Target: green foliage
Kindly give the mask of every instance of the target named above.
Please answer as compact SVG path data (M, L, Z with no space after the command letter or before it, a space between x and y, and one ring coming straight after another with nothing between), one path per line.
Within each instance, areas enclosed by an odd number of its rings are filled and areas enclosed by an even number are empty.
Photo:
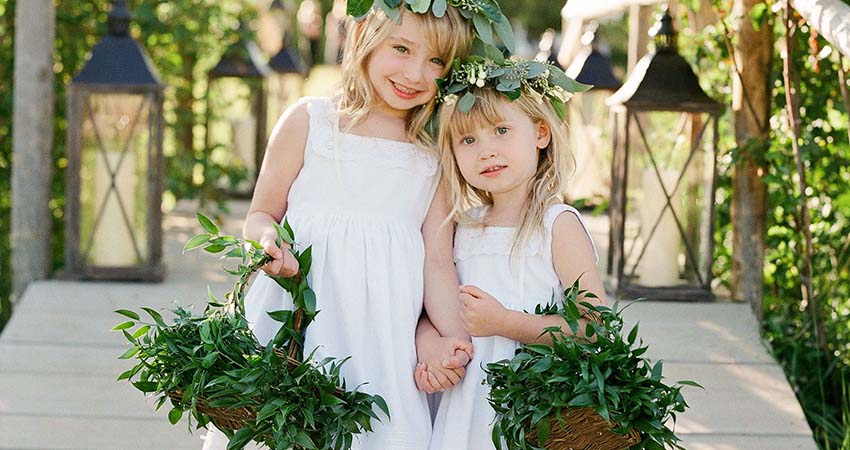
M237 26L240 20L250 22L257 12L241 0L137 0L130 3L135 17L130 32L146 49L163 82L167 84L165 107L166 194L174 198L199 198L203 201L216 201L220 207L224 207L220 184L234 186L245 177L244 171L212 160L202 145L204 116L202 99L206 88L205 73L229 44L237 39ZM52 217L51 238L53 268L62 267L64 255L64 232L63 228L66 155L65 143L67 126L66 91L71 79L82 67L90 50L106 32L106 20L111 0L56 2L54 136L50 208ZM0 0L0 330L11 312L10 300L11 282L9 235L11 201L10 190L12 143L12 101L13 89L15 0Z
M334 449L349 448L355 434L371 430L371 419L380 420L375 411L375 405L389 417L387 405L382 398L354 390L347 391L339 370L348 359L326 358L320 361L313 360L313 354L302 360L303 331L317 313L315 295L306 282L311 263L310 248L297 252L292 230L287 223L278 228L278 238L293 244L292 253L299 262L301 273L292 279L271 277L294 297L294 309L269 312L269 316L283 324L269 347L264 348L253 335L244 313L244 293L250 276L271 260L258 243L220 234L219 227L200 213L198 217L205 232L190 239L183 250L202 248L210 253L241 260L238 268L226 272L239 277L223 304L211 294L204 313L198 316L182 306L175 306L173 324L167 324L160 313L149 308L142 308L150 320L142 322L140 314L129 310L115 311L125 319L112 329L123 334L132 346L119 358L138 360L137 365L119 375L118 380L129 380L140 392L157 395L157 409L170 400L169 420L175 425L188 410L201 428L212 419L199 409L203 406L249 410L256 414L241 430L223 430L230 438L228 449L240 449L253 440L271 448L314 449ZM281 349L298 349L292 360Z
M574 93L588 90L592 87L582 84L569 77L560 69L547 63L529 60L505 59L497 48L485 44L482 51L463 60L456 59L448 77L437 80L439 88L437 101L450 105L457 102L459 111L469 112L476 101L475 90L483 88L487 85L503 94L512 101L517 99L524 93L535 97L542 102L543 98L547 98L560 118L564 120L566 112L566 102Z
M537 446L527 441L527 435L536 435L536 442L546 442L553 418L562 422L562 413L565 409L590 407L612 425L614 433L625 434L634 428L640 431L642 441L632 449L683 448L676 444L679 440L665 422L672 420L688 406L680 392L682 385L668 386L662 380L662 364L660 360L653 365L641 356L649 349L638 339L637 325L624 336L621 310L616 303L612 308L594 305L586 301L594 294L581 291L577 280L564 294L563 300L537 307L535 314L558 314L568 323L572 333L563 333L556 326L546 330L552 336L552 345L530 344L522 346L513 359L488 364L486 383L492 387L488 400L496 412L493 440L497 448L538 450ZM583 318L587 323L582 337L578 335ZM698 385L690 381L680 381L679 384Z
M399 17L402 7L421 14L431 11L435 17L443 17L448 6L457 8L463 17L472 21L475 32L482 41L490 45L496 45L496 35L512 54L515 50L515 43L512 29L509 21L502 13L499 4L496 0L376 0L347 0L347 13L356 18L361 18L374 8L382 10L390 17L395 19Z
M777 359L783 367L805 412L820 447L824 449L847 449L846 428L850 399L842 389L850 378L850 329L846 318L850 315L850 252L847 239L850 232L850 147L848 143L848 112L843 104L838 81L839 62L834 50L823 39L815 37L807 24L802 23L793 39L792 67L800 81L801 152L809 188L804 198L800 195L791 145L780 54L775 52L770 70L771 102L767 136L762 140L751 140L739 146L735 144L731 116L721 122L721 149L718 184L715 273L721 285L730 286L732 269L732 229L731 218L732 174L735 166L751 160L763 168L767 194L768 213L766 218L765 293L763 333ZM733 72L732 60L724 42L723 28L719 23L697 34L684 29L680 37L680 46L690 61L696 65L701 80L712 96L726 104L730 103ZM814 249L813 285L821 310L812 312L801 296L802 249L804 238L800 207L805 200L810 208ZM759 7L748 12L749 20L757 27L773 27L776 38L784 40L785 27L769 8ZM823 317L826 345L822 348L818 342L814 313ZM715 6L729 10L729 2L714 1Z
M11 138L12 126L12 87L14 60L14 48L13 44L14 28L14 12L15 0L0 0L0 332L11 315L11 269L10 226L11 198L10 191L12 142Z

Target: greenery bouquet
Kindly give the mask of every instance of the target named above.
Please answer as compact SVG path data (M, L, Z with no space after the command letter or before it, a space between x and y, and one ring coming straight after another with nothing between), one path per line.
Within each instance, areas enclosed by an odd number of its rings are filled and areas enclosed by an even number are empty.
M615 302L612 308L590 304L584 299L596 297L591 293L580 291L578 281L565 291L563 300L536 307L535 314L557 314L565 319L573 333L568 335L556 327L545 329L552 337L552 345L530 344L522 346L512 360L504 360L486 365L486 382L491 388L489 401L496 413L492 438L497 448L562 450L569 449L604 450L681 448L674 432L665 424L688 406L680 392L682 385L700 386L692 381L680 381L672 387L662 382L662 365L660 361L653 365L641 356L648 350L642 341L636 343L638 331L637 325L624 337L621 310ZM582 318L586 319L585 336L577 336Z
M117 380L128 380L140 391L157 395L156 409L170 401L169 420L175 425L186 412L190 412L189 427L194 417L197 429L213 423L230 437L228 450L241 449L252 440L274 449L348 449L355 434L371 430L371 419L378 419L374 405L389 417L388 407L382 398L346 388L339 371L347 359L327 358L315 361L312 353L302 358L303 331L317 314L315 294L306 282L311 263L311 247L297 251L292 229L285 220L283 227L276 224L279 246L284 240L292 246L292 252L300 264L300 274L289 279L272 277L294 299L294 310L268 311L269 316L282 324L268 348L260 344L250 330L244 308L244 295L250 276L271 259L258 243L220 234L219 229L209 218L198 213L198 219L206 232L189 239L183 250L202 248L208 252L241 260L236 269L223 269L239 278L222 303L210 293L203 315L193 315L192 310L176 305L172 323L166 323L161 314L150 308L141 308L153 321L144 323L138 313L128 310L115 311L128 319L113 328L122 332L132 346L119 358L136 360L136 365L119 376Z

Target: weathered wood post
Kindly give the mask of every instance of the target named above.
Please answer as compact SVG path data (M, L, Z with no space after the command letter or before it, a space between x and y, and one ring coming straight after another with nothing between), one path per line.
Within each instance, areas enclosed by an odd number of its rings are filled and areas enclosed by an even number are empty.
M13 160L11 186L12 197L11 220L11 242L13 281L13 299L19 298L31 281L47 278L51 263L50 247L51 229L51 218L48 204L51 190L51 174L54 125L54 88L53 57L55 34L55 8L53 0L29 0L16 2L15 56L13 102Z

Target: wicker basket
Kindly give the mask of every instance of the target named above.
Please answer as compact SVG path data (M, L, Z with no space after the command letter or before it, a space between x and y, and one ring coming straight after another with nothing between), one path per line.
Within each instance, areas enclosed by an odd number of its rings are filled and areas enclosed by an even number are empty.
M548 450L624 450L640 442L640 433L634 429L623 435L613 432L609 423L592 408L568 408L562 412L563 424L556 418L551 418L551 431L544 447ZM529 442L537 447L536 431L532 430L526 435Z
M196 407L198 411L205 415L209 416L210 420L215 426L221 430L237 431L245 427L246 423L256 420L257 412L248 407L229 408L231 407L210 407L203 398L198 398L196 402ZM298 347L293 340L287 352L275 347L274 351L280 358L286 360L288 368L294 368L302 363L293 357L297 354ZM303 318L303 310L295 310L294 326L296 330L301 331L301 326ZM181 404L184 396L182 391L176 391L168 394L169 398ZM341 395L345 392L337 387L337 394Z

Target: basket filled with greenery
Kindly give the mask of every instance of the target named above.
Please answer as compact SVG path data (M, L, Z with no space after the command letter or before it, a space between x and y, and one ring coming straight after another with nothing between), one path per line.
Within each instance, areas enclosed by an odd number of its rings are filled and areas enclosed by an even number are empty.
M172 310L174 318L168 324L159 312L150 308L141 308L152 321L143 321L140 314L129 310L115 311L127 319L113 328L122 332L131 346L120 358L133 360L137 363L119 376L117 380L128 380L141 392L157 396L156 409L170 401L169 420L175 425L188 410L190 428L194 417L197 428L213 424L229 436L228 450L243 448L251 440L275 449L341 449L350 447L355 434L371 431L372 418L380 421L375 406L389 418L388 406L381 397L346 388L340 370L346 359L326 358L317 362L311 353L303 358L303 332L317 314L315 294L306 282L311 263L311 247L298 252L292 229L285 220L283 226L276 226L279 245L284 241L291 245L293 254L299 262L301 272L293 278L271 277L293 297L293 310L268 311L270 317L281 323L281 327L268 346L261 345L254 335L245 316L244 295L251 276L271 259L258 243L221 234L219 228L206 216L198 213L198 218L205 231L189 240L183 250L202 248L210 253L223 255L221 259L236 259L240 261L236 269L223 269L238 278L222 303L209 292L205 309L201 315L193 314L192 309L178 305Z
M670 387L662 381L662 362L653 363L642 357L648 348L638 338L637 324L624 336L622 311L616 303L611 307L595 305L586 300L596 297L591 293L580 290L577 282L565 291L563 300L536 307L535 314L558 314L569 324L572 334L564 333L557 326L545 329L552 339L551 345L537 343L523 345L512 359L487 364L485 381L491 388L488 400L496 413L493 431L493 441L497 448L532 450L604 450L681 448L678 438L666 424L671 419L675 424L676 414L684 412L688 405L680 392L683 385L700 386L692 381L680 381ZM583 336L579 332L581 324L585 324Z

